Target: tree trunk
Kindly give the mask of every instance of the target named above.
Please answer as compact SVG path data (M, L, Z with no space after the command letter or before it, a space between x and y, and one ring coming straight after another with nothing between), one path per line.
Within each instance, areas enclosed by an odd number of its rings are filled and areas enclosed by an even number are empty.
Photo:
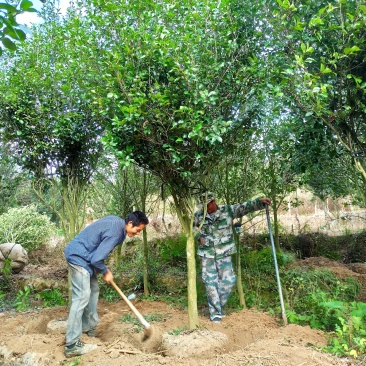
M187 238L186 250L187 258L187 275L188 283L187 287L188 293L188 307L189 329L192 330L196 329L199 325L198 310L197 304L196 267L195 243L193 229L193 216L194 200L191 198L180 198L178 194L172 192L173 199L175 204L176 211L184 232Z
M196 329L199 324L198 312L197 301L196 272L196 260L195 253L194 236L191 230L187 238L187 265L188 287L188 305L189 325L189 329L192 330Z
M237 249L236 258L236 266L237 284L237 288L239 299L239 304L244 308L246 308L246 306L243 288L242 281L241 265L240 248L240 236L236 231L234 227L233 228L233 232L235 244Z
M144 291L144 295L147 296L149 295L148 282L148 253L147 236L146 227L143 231L143 259L144 257L143 264L144 268L143 269L143 281Z
M148 282L148 249L147 234L146 227L143 231L143 277L144 295L147 296L149 295ZM143 187L141 191L141 203L142 211L146 213L146 201L148 188L147 179L147 172L144 168L143 173Z

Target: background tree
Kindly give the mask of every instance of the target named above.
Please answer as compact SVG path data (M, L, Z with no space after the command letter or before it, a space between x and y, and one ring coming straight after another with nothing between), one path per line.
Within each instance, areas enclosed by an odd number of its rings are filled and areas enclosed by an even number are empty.
M272 20L275 38L274 43L279 52L275 55L281 62L282 83L283 89L301 109L307 118L304 122L311 121L315 118L327 127L353 158L353 163L360 173L363 180L366 181L366 174L365 107L366 103L365 94L366 83L365 76L365 51L366 39L365 35L366 9L364 2L360 0L348 1L336 0L329 2L325 5L314 0L304 3L300 1L290 2L281 0L278 7L273 12L275 16Z
M93 182L93 192L88 200L88 206L98 218L107 214L114 214L125 218L129 212L137 209L146 213L148 217L157 210L161 201L159 196L160 182L153 176L146 171L133 164L126 166L113 159L108 160L102 165L102 169L97 170ZM147 297L149 293L148 282L148 242L147 231L143 230L143 245L142 247L144 260L143 277L144 293ZM118 267L121 248L116 247L114 254L115 261Z
M286 109L282 108L278 102L276 103L269 103L262 113L261 118L258 122L258 128L256 132L258 135L259 144L256 149L258 156L262 163L260 169L259 186L264 195L271 198L271 208L273 212L274 236L275 247L279 250L279 232L278 211L286 196L298 188L298 176L293 168L295 161L296 155L294 154L295 140L293 125L294 116Z
M9 208L19 206L20 198L20 193L21 187L26 180L25 174L21 171L20 167L16 165L12 150L10 144L6 144L2 139L2 134L0 137L0 215L7 211Z
M99 156L103 148L101 140L103 118L92 103L91 84L96 85L97 74L88 74L88 64L85 54L81 54L85 44L81 33L73 35L71 25L61 21L56 14L51 14L49 22L33 30L31 42L24 43L13 65L3 76L4 81L0 87L2 96L0 112L0 118L4 133L5 140L12 142L19 164L25 169L33 173L34 187L39 197L59 218L66 240L70 240L83 226L84 196ZM52 201L47 201L45 194L53 189Z

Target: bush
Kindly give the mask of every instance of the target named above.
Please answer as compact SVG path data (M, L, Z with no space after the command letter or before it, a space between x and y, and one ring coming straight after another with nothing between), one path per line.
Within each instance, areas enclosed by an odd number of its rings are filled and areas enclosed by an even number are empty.
M185 268L186 264L186 257L187 259L186 249L187 237L183 234L173 236L164 238L159 244L160 250L160 257L165 263L175 267L177 266Z
M5 243L7 242L20 244L29 252L38 248L43 243L47 241L56 228L50 220L48 216L38 213L35 204L23 207L9 209L8 212L0 216L0 243Z
M275 269L274 259L272 249L269 245L260 250L255 250L242 254L241 264L242 263L243 270L248 270L254 273L260 272L261 273L270 274L274 273ZM278 267L282 267L290 263L295 261L294 255L290 253L282 251L276 251L276 259Z

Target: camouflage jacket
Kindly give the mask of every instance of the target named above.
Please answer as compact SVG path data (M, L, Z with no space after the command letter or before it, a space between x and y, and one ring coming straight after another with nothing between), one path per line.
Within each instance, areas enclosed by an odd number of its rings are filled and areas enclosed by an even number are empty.
M260 200L260 197L252 201L249 201L232 205L224 205L218 206L218 210L214 213L205 215L204 223L196 236L198 243L198 255L202 257L219 259L236 253L236 249L234 241L232 229L233 219L241 217L249 213L259 210L264 209L264 206ZM199 227L203 219L203 209L196 212L194 216L194 226Z

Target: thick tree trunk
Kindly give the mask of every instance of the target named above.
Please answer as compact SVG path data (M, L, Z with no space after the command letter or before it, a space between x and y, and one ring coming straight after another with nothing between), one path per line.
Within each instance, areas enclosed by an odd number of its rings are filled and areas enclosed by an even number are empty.
M172 193L178 217L184 232L187 238L186 250L187 256L187 275L188 283L187 287L188 293L188 306L189 328L190 330L194 330L199 326L198 309L197 305L196 266L195 240L193 230L193 215L194 201L190 198L180 198L178 194L173 194Z
M246 308L246 306L243 288L242 281L241 265L240 248L240 235L236 232L234 226L233 228L233 232L235 243L237 249L236 260L236 266L237 284L237 288L239 299L239 304L244 308Z
M196 262L195 251L194 238L192 230L187 238L187 265L188 287L188 305L189 325L189 329L192 330L196 329L199 324L198 312L197 301L196 273Z

